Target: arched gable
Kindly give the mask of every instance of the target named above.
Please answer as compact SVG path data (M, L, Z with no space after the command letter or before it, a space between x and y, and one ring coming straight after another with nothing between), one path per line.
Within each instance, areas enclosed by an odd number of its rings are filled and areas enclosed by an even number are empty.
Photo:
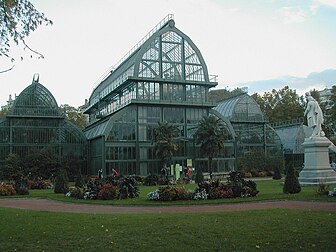
M168 23L155 33L142 45L135 58L134 69L134 76L137 77L159 78L168 79L194 81L209 82L208 70L206 64L200 51L189 37L175 27L174 20L170 20Z
M33 83L23 90L20 94L15 100L13 107L9 113L9 115L16 116L23 116L27 117L31 116L54 117L60 117L61 115L57 103L55 99L48 89L39 83L33 80Z

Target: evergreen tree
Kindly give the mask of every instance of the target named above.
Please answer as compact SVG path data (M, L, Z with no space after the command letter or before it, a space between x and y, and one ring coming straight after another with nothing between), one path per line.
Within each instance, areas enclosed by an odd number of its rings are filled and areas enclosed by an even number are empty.
M283 192L287 194L293 194L298 193L301 191L301 187L299 183L298 179L295 173L295 170L293 164L290 164L288 168L283 189Z
M195 177L195 183L199 184L200 183L204 182L204 178L201 168L197 168L196 174Z
M60 193L64 194L68 192L69 191L68 180L65 170L61 170L56 178L54 192L56 193Z
M85 186L85 184L84 179L80 170L79 168L78 173L76 177L75 186L77 187L81 187L81 188Z

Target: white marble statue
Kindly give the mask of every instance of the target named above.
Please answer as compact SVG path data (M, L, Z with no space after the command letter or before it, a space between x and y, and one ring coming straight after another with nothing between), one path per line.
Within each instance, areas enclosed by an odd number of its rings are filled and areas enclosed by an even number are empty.
M323 113L317 101L311 96L310 92L307 92L305 95L307 102L307 106L305 110L304 115L307 117L308 127L312 128L313 130L312 136L309 138L319 137L323 137L326 135L325 134L322 130L322 125L324 122Z

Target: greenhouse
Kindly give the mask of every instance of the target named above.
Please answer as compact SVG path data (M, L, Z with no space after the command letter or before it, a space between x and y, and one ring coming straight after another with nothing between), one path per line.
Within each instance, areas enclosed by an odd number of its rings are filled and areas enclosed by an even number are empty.
M244 166L246 162L246 157L249 158L253 156L261 155L261 161L267 157L280 157L282 160L283 154L280 138L273 128L268 124L268 120L262 112L259 106L253 98L245 93L219 102L214 109L221 115L229 120L233 128L236 135L236 154L238 166ZM254 167L259 169L264 167Z
M66 120L64 116L61 112L54 97L44 86L39 83L39 78L35 74L32 84L25 88L15 100L6 117L1 119L0 124L0 164L3 165L9 154L15 154L22 159L34 151L46 149L58 157L61 164L65 165L70 163L80 169L83 173L87 173L87 141L84 134L77 126Z
M210 76L205 62L200 51L189 37L175 27L175 23L172 15L168 15L135 46L103 79L91 94L85 113L89 115L89 124L84 131L89 141L89 156L91 173L96 175L98 170L102 169L104 174L111 174L112 169L117 169L121 175L133 174L144 175L159 173L162 165L155 154L153 139L153 133L159 122L167 122L176 124L179 129L179 135L176 139L179 148L168 165L175 165L186 166L187 162L194 167L199 167L206 171L207 159L200 152L194 141L193 134L198 123L203 117L209 115L214 104L208 101L208 90L217 85L215 76ZM228 171L234 169L235 162L234 134L230 123L219 114L214 111L215 115L222 119L230 136L222 154L215 158L215 171Z

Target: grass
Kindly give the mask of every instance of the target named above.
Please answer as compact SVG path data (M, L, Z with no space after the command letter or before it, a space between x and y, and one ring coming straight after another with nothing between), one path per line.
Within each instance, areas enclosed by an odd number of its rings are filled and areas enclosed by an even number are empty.
M302 187L302 191L297 194L284 194L282 191L283 187L281 183L284 180L264 180L262 181L257 181L257 187L260 192L257 196L258 197L213 200L199 201L186 201L164 202L147 201L147 194L152 191L156 190L159 186L140 186L140 194L139 198L123 200L114 200L110 201L96 200L82 200L66 197L61 194L55 194L52 189L44 190L31 190L29 195L24 197L34 197L47 198L55 200L73 202L79 203L100 204L127 205L176 205L199 204L209 204L232 203L249 202L273 200L298 200L321 201L327 201L336 202L336 197L330 197L326 195L317 195L317 187ZM195 184L188 184L186 185L180 185L186 187L187 189L194 190L196 186ZM336 186L336 185L329 186L329 191Z
M0 208L0 245L1 251L272 251L334 251L336 246L334 235L336 231L336 213L325 211L295 210L282 209L256 210L237 212L199 213L115 214L108 215L63 213L24 210L5 208ZM254 201L279 200L291 200L336 201L336 197L320 196L316 193L318 187L303 187L299 194L289 195L283 194L280 180L257 181L259 193L257 197L219 200L168 202L163 203L146 200L147 193L159 187L140 187L140 197L136 199L105 201L93 200L89 201L67 198L50 190L31 190L29 197L39 197L65 201L98 204L143 205L202 204L209 204ZM196 186L192 184L184 186L192 190Z
M60 213L34 211L0 208L0 243L1 251L272 251L334 251L336 244L334 237L336 230L336 212L271 209L273 210L257 210L238 212L214 213L180 213L136 214L107 215Z

